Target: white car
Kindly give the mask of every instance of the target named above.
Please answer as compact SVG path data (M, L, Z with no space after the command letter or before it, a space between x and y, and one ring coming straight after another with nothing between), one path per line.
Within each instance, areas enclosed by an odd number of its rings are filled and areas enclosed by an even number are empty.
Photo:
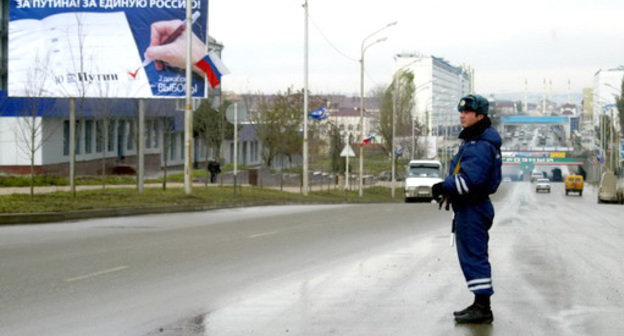
M407 176L405 180L405 202L409 202L413 200L418 200L431 201L433 197L431 189L432 185L442 181L442 166L439 160L411 160L409 163Z
M544 191L550 193L551 189L551 186L548 179L544 178L540 178L536 180L536 186L535 188L536 192Z

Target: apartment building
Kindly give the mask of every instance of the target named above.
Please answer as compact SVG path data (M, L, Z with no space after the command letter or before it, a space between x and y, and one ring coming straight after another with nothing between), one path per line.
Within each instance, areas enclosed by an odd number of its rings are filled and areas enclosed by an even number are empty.
M425 134L440 136L452 136L457 134L460 130L457 117L457 104L460 98L474 91L473 76L473 71L465 67L453 65L445 59L439 57L417 53L400 53L395 59L395 71L410 71L414 74L415 94L415 100L412 115L422 125L426 126Z

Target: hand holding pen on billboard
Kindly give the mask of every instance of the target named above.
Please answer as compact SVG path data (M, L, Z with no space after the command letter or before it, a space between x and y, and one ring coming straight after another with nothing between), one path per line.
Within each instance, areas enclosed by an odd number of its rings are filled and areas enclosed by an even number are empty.
M147 66L154 60L162 61L171 66L181 68L185 68L186 51L186 35L187 31L185 22L180 20L170 20L168 21L162 21L154 22L151 26L151 39L150 44L145 53L146 60L143 63L143 67ZM193 33L191 45L191 60L193 64L205 55L205 44ZM164 66L161 62L155 62L155 66L157 70L163 70ZM194 12L192 18L192 23L196 22L200 12ZM200 70L198 74L203 74Z

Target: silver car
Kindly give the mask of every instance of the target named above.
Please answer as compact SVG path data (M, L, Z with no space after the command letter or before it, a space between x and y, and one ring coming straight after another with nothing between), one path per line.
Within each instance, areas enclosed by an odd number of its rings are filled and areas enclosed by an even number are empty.
M544 178L540 178L536 180L536 185L535 189L537 193L538 192L544 191L550 193L551 189L551 187L548 179Z

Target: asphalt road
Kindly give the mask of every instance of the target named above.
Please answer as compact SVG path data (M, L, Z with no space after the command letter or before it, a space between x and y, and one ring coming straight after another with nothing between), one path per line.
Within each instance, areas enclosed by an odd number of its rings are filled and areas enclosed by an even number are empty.
M536 194L529 182L505 183L495 201L497 215L491 233L490 249L495 291L492 301L495 320L491 326L455 325L450 312L471 303L471 294L467 291L448 234L450 215L431 204L401 204L266 207L152 216L90 220L56 224L0 227L0 335L375 335L624 335L624 268L621 260L624 253L624 206L596 203L595 192L588 185L582 197L564 195L562 184L554 184L551 194Z

